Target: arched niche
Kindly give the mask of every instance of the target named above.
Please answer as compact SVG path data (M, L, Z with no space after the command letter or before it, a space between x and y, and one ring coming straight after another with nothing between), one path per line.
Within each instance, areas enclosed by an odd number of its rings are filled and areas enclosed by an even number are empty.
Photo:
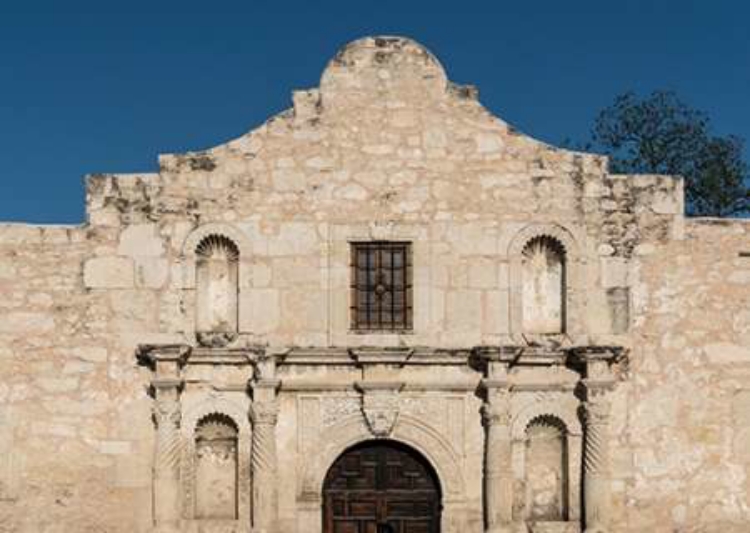
M521 289L522 301L522 327L524 333L545 335L554 334L564 334L566 325L566 295L567 291L566 268L566 251L563 245L555 238L545 235L541 235L528 240L522 252L522 285Z
M189 521L221 520L242 523L250 523L250 468L251 430L246 409L225 398L211 397L197 402L183 413L181 428L182 440L181 483L183 518ZM212 498L200 493L207 480L230 481L232 472L228 470L230 456L221 455L232 439L235 443L235 514L227 513L204 512L207 506L213 505ZM212 472L201 469L207 464L201 464L201 459L216 460L224 466L217 477L212 477ZM226 494L226 484L222 490ZM227 510L229 506L221 508ZM225 503L228 499L222 498Z
M194 436L195 463L195 514L197 519L213 519L234 520L238 519L238 458L239 432L237 424L228 416L216 412L204 417L198 422Z
M190 336L195 336L200 343L209 346L223 346L235 338L243 329L248 329L246 317L248 312L242 298L242 291L249 286L252 252L250 242L242 231L231 225L223 223L209 223L198 227L187 236L182 245L180 255L182 275L182 307L184 311L184 332Z
M564 423L556 417L549 415L543 415L532 420L526 428L526 443L525 447L526 463L525 481L526 491L526 511L529 520L536 522L565 522L568 518L569 455L568 450L567 433Z
M551 400L532 403L514 417L511 428L514 482L514 486L518 489L514 495L514 520L523 523L576 524L580 521L581 511L582 441L582 427L575 407L576 401Z
M519 343L541 337L578 336L586 332L584 296L581 274L583 260L574 236L565 228L552 224L535 224L523 228L511 241L508 252L510 264L510 323L512 336Z
M230 239L224 235L210 234L200 241L196 248L196 332L201 343L211 345L222 345L234 339L238 332L239 264L240 254L238 246Z

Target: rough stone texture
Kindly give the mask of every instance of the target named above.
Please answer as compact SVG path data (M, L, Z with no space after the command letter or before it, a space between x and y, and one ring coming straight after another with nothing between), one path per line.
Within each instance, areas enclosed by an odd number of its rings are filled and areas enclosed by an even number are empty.
M31 533L86 532L145 532L172 526L189 532L246 531L263 524L277 533L320 533L321 489L326 470L348 446L375 436L401 441L423 453L436 470L443 493L442 533L484 532L487 513L483 507L485 450L502 458L493 471L492 527L525 522L525 430L537 417L552 417L567 430L568 467L567 522L534 523L533 531L579 531L582 520L600 520L614 532L742 532L750 530L750 262L750 225L743 221L683 218L682 181L674 177L610 175L604 157L556 149L520 134L479 105L475 89L450 83L438 61L417 43L401 38L369 38L349 44L328 63L319 88L294 92L294 106L240 138L203 152L162 155L158 174L90 176L87 181L87 223L77 228L0 224L0 531ZM412 332L363 334L349 330L349 242L380 239L412 242L415 326ZM196 246L209 234L231 239L239 251L236 333L201 344L196 333ZM523 329L522 250L535 237L553 238L565 249L565 334L541 336ZM196 468L195 431L202 419L214 415L229 417L237 429L236 519L204 519L196 476L226 484L228 478ZM480 409L490 390L504 390L509 399L491 416L503 431L486 440ZM581 488L601 487L588 507L602 516L582 516ZM267 485L252 485L253 472ZM580 420L584 399L588 418Z

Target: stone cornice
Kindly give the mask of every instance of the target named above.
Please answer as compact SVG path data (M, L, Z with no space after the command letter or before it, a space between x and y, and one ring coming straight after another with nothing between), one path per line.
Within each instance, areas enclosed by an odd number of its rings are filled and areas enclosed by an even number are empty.
M582 345L570 348L535 346L505 345L486 345L467 348L444 348L423 346L407 347L310 347L250 345L243 347L214 348L204 347L192 347L186 344L139 345L136 355L140 364L155 368L157 363L176 363L180 366L191 365L233 365L238 366L263 364L270 360L278 367L290 365L313 366L351 366L359 368L378 365L386 365L397 367L424 365L459 366L478 365L483 368L493 364L505 365L509 368L520 366L549 366L582 365L588 367L619 363L627 354L627 350L619 346Z
M183 365L189 354L191 349L189 345L185 344L165 344L161 345L155 344L144 344L138 346L136 353L136 357L139 363L145 366L153 367L159 362L175 362Z
M186 364L222 364L242 366L256 363L264 354L264 348L259 346L258 347L236 348L217 348L219 349L201 347L192 349L186 360Z
M615 363L619 361L627 355L627 351L624 347L618 346L608 346L587 345L571 348L569 352L573 358L585 363L600 361L611 363Z

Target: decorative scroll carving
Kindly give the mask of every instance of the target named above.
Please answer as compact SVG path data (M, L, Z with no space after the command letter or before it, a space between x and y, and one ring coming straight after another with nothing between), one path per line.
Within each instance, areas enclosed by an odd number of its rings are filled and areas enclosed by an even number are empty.
M396 422L399 412L399 399L394 393L380 392L378 393L370 394L363 396L363 411L369 427L374 436L379 437L386 437L390 435Z
M374 437L383 438L390 436L398 418L400 410L399 391L403 387L403 383L368 383L364 382L357 385L362 392L362 412L369 428Z
M358 397L352 396L337 396L333 397L325 397L321 399L321 422L324 427L330 427L336 424L346 418L361 411L361 403Z
M437 427L442 427L445 423L446 412L445 399L442 397L428 396L411 397L404 397L400 399L400 412L410 414L418 418L428 420Z

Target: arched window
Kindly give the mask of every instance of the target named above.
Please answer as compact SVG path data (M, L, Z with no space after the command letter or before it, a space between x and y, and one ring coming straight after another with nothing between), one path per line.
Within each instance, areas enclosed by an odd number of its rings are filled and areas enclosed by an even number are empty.
M196 330L202 344L221 345L233 339L236 334L238 325L238 289L239 267L239 249L229 238L219 235L208 235L196 247L196 283L197 295Z
M238 428L230 417L220 414L211 414L202 419L196 427L195 438L195 489L196 517L202 519L236 519L238 514L237 478L238 474L237 464L238 454Z
M566 521L568 517L568 503L567 499L568 489L568 452L565 425L554 416L541 416L531 421L526 430L526 469L527 519L534 521Z
M566 256L564 246L557 240L548 236L538 236L527 242L522 253L522 302L523 332L534 334L558 334L565 332L566 294Z

